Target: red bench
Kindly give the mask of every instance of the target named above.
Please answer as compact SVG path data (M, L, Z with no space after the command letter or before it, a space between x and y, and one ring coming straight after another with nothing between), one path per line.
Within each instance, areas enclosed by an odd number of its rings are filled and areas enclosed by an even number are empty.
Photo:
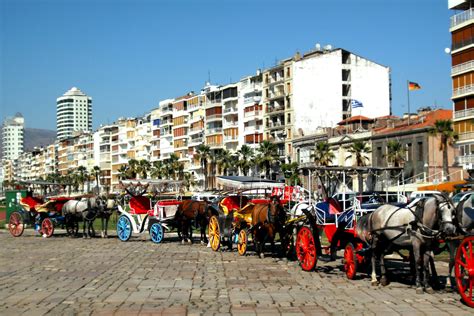
M130 210L130 214L137 215L142 214L146 214L150 211L152 211L151 203L149 198L142 196L135 196L137 197L132 197L130 201L129 202Z

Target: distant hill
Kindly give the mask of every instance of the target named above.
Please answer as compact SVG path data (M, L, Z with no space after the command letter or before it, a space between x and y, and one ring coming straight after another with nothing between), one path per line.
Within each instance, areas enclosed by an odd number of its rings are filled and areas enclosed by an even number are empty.
M56 136L56 131L41 129L29 128L25 128L24 143L25 151L31 151L35 147L47 146L55 142ZM0 157L2 157L2 146L0 146ZM2 138L2 131L0 128L0 141Z

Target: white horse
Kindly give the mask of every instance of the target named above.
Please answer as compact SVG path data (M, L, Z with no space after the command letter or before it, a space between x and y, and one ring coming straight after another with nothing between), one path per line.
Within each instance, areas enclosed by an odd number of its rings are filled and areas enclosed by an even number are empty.
M97 216L100 211L104 208L104 202L101 198L92 197L90 198L84 198L80 201L74 200L67 201L62 208L62 212L66 219L66 223L70 224L76 221L83 220L83 238L90 238L92 228L92 224L94 220ZM87 225L87 231L85 230Z

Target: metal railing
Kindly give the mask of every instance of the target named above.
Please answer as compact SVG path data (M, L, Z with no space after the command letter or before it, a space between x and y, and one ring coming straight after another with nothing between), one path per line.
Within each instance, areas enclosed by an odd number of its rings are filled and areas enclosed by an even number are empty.
M466 85L453 90L453 97L459 96L465 94L474 92L474 84L469 84L471 85Z
M451 74L454 75L461 73L461 72L470 71L474 69L474 60L472 60L467 62L453 66L451 70Z
M454 112L454 117L455 119L462 118L470 116L474 116L474 108L470 108L472 109L468 109L457 111Z
M471 155L458 156L455 158L457 163L462 164L467 164L474 163L474 155L471 154Z
M474 140L474 132L466 132L464 133L460 133L458 136L458 141L473 140Z
M264 113L262 112L264 111L257 110L252 111L244 112L244 118L246 118L258 116Z
M453 51L464 47L470 45L474 43L474 37L472 37L464 39L459 42L452 43L452 47L451 47Z
M222 118L222 114L214 114L212 115L208 115L206 118L206 120L218 119Z
M472 8L470 8L470 9L455 15L451 17L451 25L450 27L452 28L456 26L474 18L474 9Z

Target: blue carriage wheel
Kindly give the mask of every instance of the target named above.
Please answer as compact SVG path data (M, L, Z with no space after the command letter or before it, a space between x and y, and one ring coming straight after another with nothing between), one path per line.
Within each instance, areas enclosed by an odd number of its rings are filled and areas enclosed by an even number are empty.
M164 233L162 225L159 223L155 223L151 226L150 230L150 234L151 240L155 243L161 243L162 239L163 239Z
M130 219L124 215L121 215L117 223L117 234L118 238L122 241L127 241L130 239L132 232Z

